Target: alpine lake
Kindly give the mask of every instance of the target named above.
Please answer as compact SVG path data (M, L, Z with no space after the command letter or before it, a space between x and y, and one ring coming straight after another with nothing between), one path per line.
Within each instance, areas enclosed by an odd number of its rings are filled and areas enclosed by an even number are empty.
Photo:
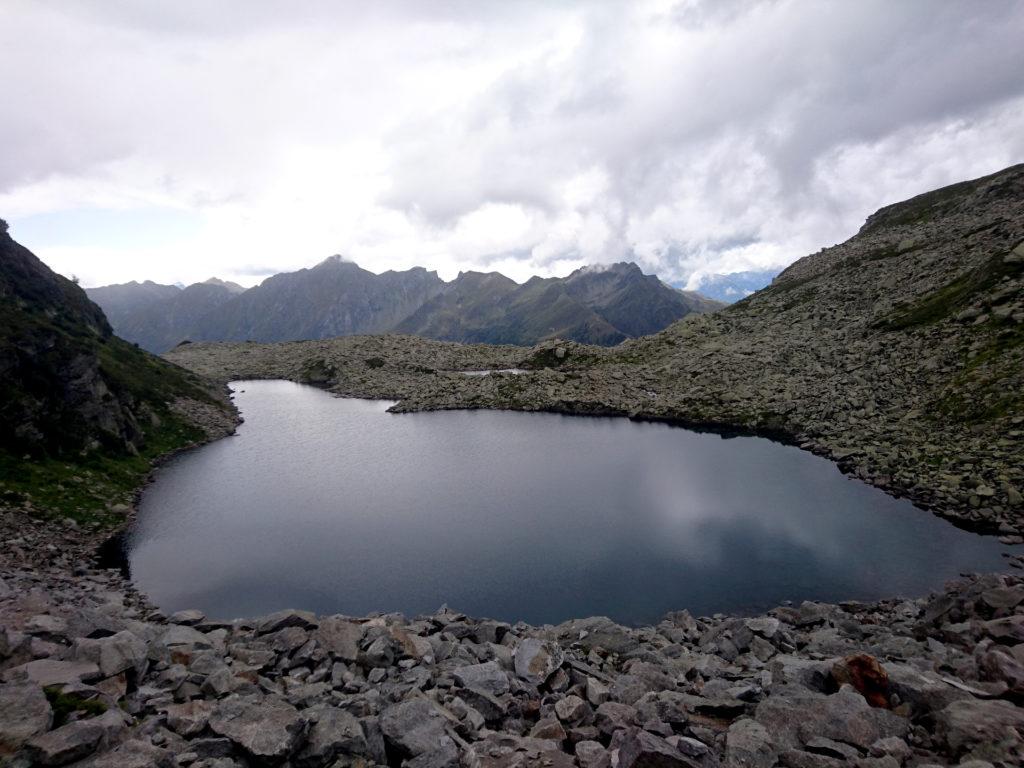
M136 523L127 538L128 563L133 580L164 612L195 607L220 620L263 614L289 607L329 614L432 613L444 604L470 615L539 624L601 614L627 625L654 623L667 612L686 608L695 615L755 612L789 601L837 601L922 596L963 572L1005 570L1002 552L1021 550L957 528L930 513L842 474L833 463L806 452L758 437L729 437L619 418L589 418L497 411L457 411L390 415L389 402L337 398L319 389L283 381L242 381L230 385L245 421L234 436L178 456L159 469L142 497Z

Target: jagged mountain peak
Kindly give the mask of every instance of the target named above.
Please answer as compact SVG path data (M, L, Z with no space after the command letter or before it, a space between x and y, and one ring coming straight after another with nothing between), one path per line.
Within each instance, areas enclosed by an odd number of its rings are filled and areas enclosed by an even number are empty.
M334 254L324 259L313 266L312 269L328 268L344 265L358 268L358 266L355 262L348 259L339 254Z
M643 271L635 262L629 261L622 261L620 262L586 265L575 270L569 275L567 279L577 279L589 276L602 275L616 275L620 276L625 275L644 275Z
M222 287L235 294L244 292L246 289L242 286L236 283L230 281L226 281L214 276L202 282L201 284Z

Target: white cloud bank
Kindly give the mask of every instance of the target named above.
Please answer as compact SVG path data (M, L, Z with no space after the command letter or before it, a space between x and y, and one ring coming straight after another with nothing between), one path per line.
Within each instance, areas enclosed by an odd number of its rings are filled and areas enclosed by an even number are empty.
M853 234L867 215L885 203L1024 160L1024 80L1021 76L1024 4L1010 0L980 3L796 0L756 2L337 2L69 0L61 3L6 0L0 33L3 109L0 118L0 214L46 262L88 285L147 278L188 282L215 275L250 285L273 271L300 268L337 252L375 271L423 264L449 278L461 269L497 269L519 280L533 273L562 275L576 266L632 258L670 282L705 274L779 266ZM148 237L126 243L113 213L146 213Z

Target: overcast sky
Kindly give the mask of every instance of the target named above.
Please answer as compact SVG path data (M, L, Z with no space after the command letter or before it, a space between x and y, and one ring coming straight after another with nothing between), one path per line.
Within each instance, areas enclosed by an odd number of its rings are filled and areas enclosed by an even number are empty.
M1024 160L1024 1L840 0L597 2L486 1L380 2L209 0L4 0L0 37L0 211L16 237L55 269L91 285L146 279L188 283L214 275L251 285L272 273L308 266L336 252L376 272L422 264L449 279L462 269L499 270L520 281L531 274L561 275L580 265L632 259L669 281L696 281L700 274L777 267L848 237L881 205Z

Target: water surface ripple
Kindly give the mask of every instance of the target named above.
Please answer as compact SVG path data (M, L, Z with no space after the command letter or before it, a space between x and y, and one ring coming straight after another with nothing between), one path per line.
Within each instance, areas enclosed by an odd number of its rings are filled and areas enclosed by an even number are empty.
M665 611L687 608L696 613L759 611L787 600L838 600L921 595L966 570L1003 570L998 541L961 531L930 514L843 475L828 460L760 438L730 438L628 420L488 411L386 414L387 402L335 398L317 389L283 381L246 381L231 385L245 421L235 436L180 456L161 469L145 494L129 541L131 576L166 612L193 606L224 620L293 607L324 613L432 612L444 603L472 615L541 623L599 614L630 624L655 622Z

